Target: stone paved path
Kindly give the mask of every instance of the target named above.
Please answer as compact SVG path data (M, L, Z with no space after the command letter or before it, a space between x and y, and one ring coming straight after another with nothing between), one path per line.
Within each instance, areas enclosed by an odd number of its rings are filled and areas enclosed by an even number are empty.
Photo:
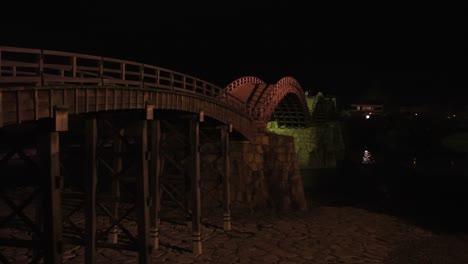
M395 264L426 263L455 263L459 264L468 263L468 242L454 238L446 238L403 222L397 218L350 207L316 207L307 212L296 213L288 216L239 216L233 220L233 230L229 232L216 228L204 226L203 254L195 258L190 251L190 226L162 223L161 232L161 248L152 255L153 263L276 263L312 263L317 264L334 263L338 264L383 263ZM136 253L127 251L118 251L107 249L98 249L98 263L137 263ZM64 263L83 263L84 247L65 245ZM13 263L27 263L31 253L25 249L1 248L1 252L9 257ZM8 234L12 236L21 236L18 232Z

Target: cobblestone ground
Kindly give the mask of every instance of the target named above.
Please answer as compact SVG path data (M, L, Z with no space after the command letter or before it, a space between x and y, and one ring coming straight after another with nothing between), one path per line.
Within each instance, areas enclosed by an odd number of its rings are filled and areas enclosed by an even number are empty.
M348 263L353 264L368 263L401 264L424 263L454 263L459 264L468 263L468 241L452 236L441 236L406 223L397 218L350 207L314 207L311 211L278 216L239 215L233 219L233 230L228 232L210 225L203 227L203 254L195 257L191 254L190 229L189 224L185 225L162 222L161 231L161 248L152 253L152 262L157 263L315 263ZM137 263L137 256L135 252L106 249L98 249L98 263ZM31 257L30 250L14 248L0 248L1 252L13 263L28 263ZM65 245L64 263L84 263L84 250L82 246ZM0 232L0 236L17 237L26 238L23 231L2 228ZM130 230L137 228L130 223L126 223ZM214 225L218 225L222 222L213 220Z

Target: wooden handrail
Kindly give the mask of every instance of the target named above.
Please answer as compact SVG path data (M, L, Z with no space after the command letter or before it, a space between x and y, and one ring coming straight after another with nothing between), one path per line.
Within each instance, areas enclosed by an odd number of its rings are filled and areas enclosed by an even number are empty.
M58 51L27 48L0 46L0 84L12 85L17 84L23 86L28 83L45 85L57 83L64 84L71 84L84 83L100 85L105 84L121 85L131 88L140 88L143 84L149 87L157 87L163 89L181 88L188 92L219 100L242 112L251 117L251 112L245 103L220 87L192 76L168 69L141 63L118 59L85 54Z

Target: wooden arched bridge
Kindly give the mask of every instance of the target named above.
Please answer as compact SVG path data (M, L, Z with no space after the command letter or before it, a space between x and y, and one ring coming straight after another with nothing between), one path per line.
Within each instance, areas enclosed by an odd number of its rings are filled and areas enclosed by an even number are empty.
M149 103L156 109L178 110L195 113L202 111L207 115L225 124L232 124L235 129L249 139L252 134L252 121L268 121L277 113L279 118L292 125L303 126L308 124L308 111L302 88L293 77L285 77L273 85L267 84L255 77L242 77L223 88L191 76L174 71L141 63L96 56L55 51L7 47L0 47L0 83L2 100L0 106L0 126L51 117L55 106L66 106L68 114L77 114L104 111L136 109L142 109Z
M23 220L32 234L30 239L0 237L0 246L31 248L35 253L32 262L45 258L45 263L62 263L65 223L78 233L74 242L86 246L86 263L96 263L96 247L129 249L139 251L139 263L149 263L150 248L158 248L162 191L192 218L193 252L201 255L200 168L201 137L212 139L206 141L219 147L218 171L222 178L224 229L229 230L231 225L229 147L230 131L244 140L253 141L257 135L265 130L267 121L274 120L286 126L309 126L311 119L302 88L293 77L284 77L275 84L268 84L255 77L242 77L223 88L189 75L146 64L104 57L57 51L0 46L0 181L9 181L11 165L16 157L32 168L29 173L35 172L38 177L29 177L40 186L16 202L7 194L8 184L2 184L0 197L11 212L7 215L0 215L0 230L16 218ZM134 210L136 215L138 230L135 236L121 223ZM176 198L181 191L172 174L178 174L181 182L189 183L189 198ZM24 212L25 208L36 200L38 195L42 197L39 213L32 216ZM99 210L111 218L108 227L99 231L96 222ZM83 228L72 221L73 213L82 209L86 218ZM80 202L68 211L64 209L67 196ZM118 242L117 229L126 234L130 242L125 244ZM98 187L98 176L108 179L110 186ZM123 193L123 185L127 180L136 190ZM126 200L133 200L134 205L123 211L122 206ZM75 158L68 162L62 157L64 153ZM82 188L78 190L71 187L77 181ZM0 253L0 260L9 263L7 258ZM72 149L78 145L78 155ZM69 180L63 178L65 174L71 175ZM27 150L33 151L35 155L28 155ZM126 162L126 157L132 157L130 162Z

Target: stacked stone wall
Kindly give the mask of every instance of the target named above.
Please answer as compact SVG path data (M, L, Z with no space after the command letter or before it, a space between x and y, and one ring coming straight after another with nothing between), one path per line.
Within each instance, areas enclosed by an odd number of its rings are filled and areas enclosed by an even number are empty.
M303 192L302 181L293 138L288 136L279 135L271 133L259 133L253 142L232 142L231 150L232 188L232 204L234 210L247 210L252 212L260 210L276 211L281 210L298 209L303 210L307 209L307 203Z
M268 130L273 133L283 135L292 136L296 147L296 151L298 158L299 165L301 169L308 169L331 168L336 167L338 162L343 158L345 149L342 132L341 124L337 122L328 122L320 126L309 127L305 128L282 128L277 126L274 121L268 124Z

